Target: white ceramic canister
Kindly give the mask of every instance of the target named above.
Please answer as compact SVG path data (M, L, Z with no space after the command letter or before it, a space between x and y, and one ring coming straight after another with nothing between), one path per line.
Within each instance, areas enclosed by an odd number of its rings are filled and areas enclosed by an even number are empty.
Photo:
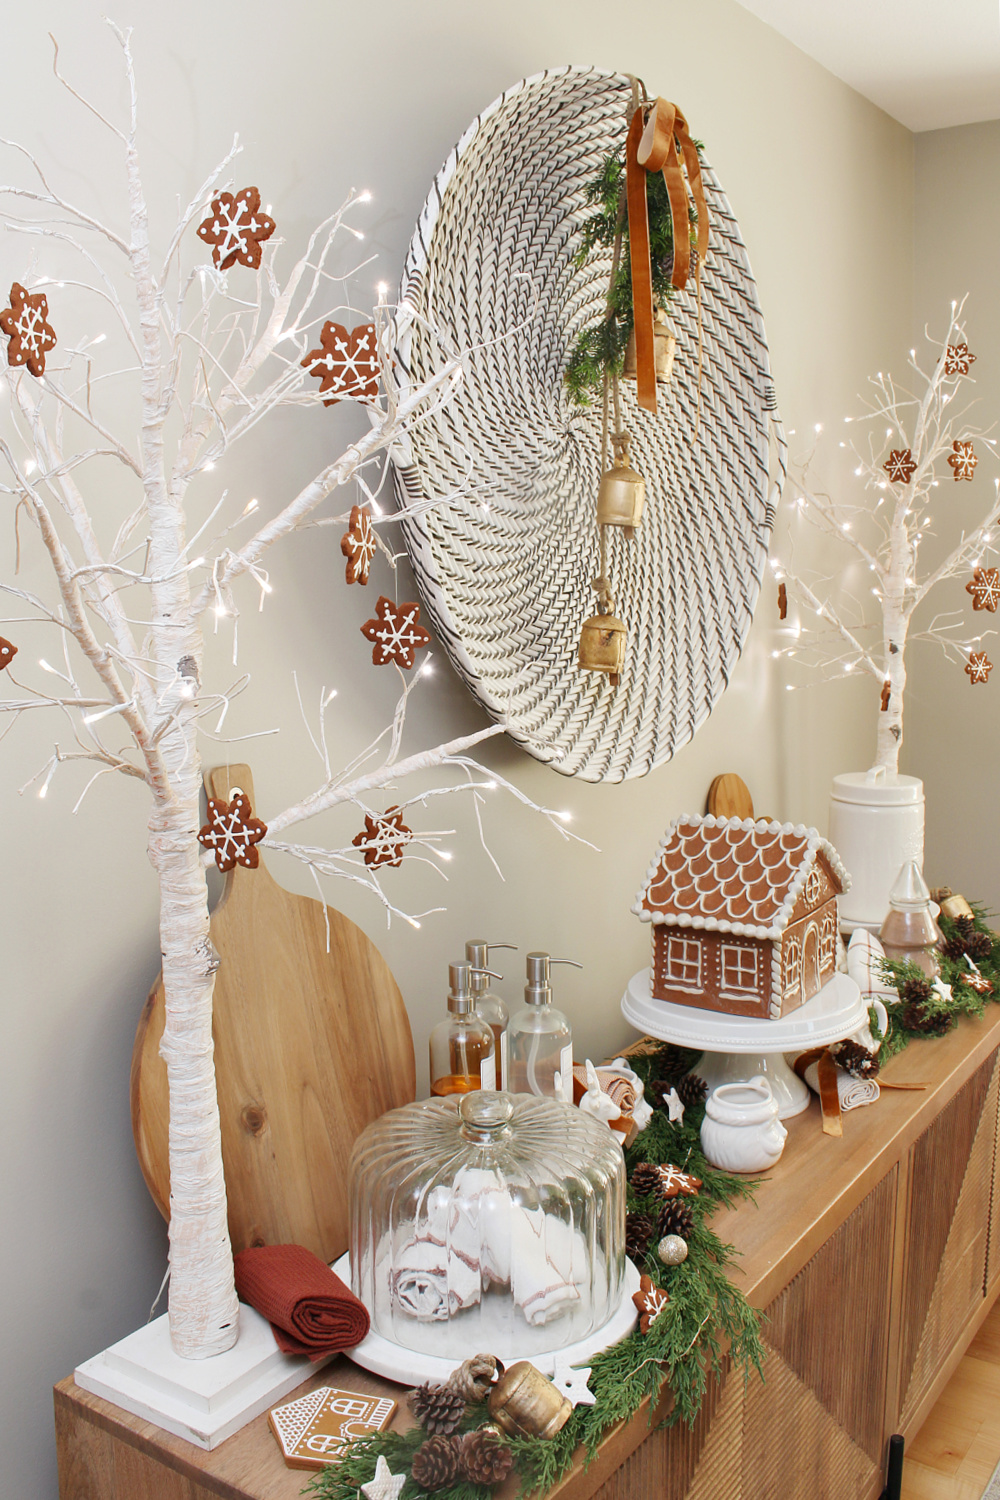
M782 1154L787 1132L778 1117L778 1107L766 1078L759 1076L745 1082L719 1085L708 1097L705 1116L701 1128L701 1143L705 1156L715 1167L732 1172L752 1172L764 1170L774 1165Z
M887 773L881 766L867 772L840 774L833 779L828 836L851 877L851 888L837 899L841 924L846 931L861 926L877 932L889 908L889 893L903 865L911 859L923 866L924 806L923 782L916 777Z

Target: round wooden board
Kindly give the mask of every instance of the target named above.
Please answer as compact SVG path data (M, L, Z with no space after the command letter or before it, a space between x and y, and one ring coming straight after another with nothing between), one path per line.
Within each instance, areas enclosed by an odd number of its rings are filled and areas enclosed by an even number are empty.
M328 1263L341 1255L348 1246L347 1162L354 1142L365 1126L384 1112L415 1099L415 1067L411 1031L400 991L380 951L356 925L329 907L329 953L323 904L285 891L271 877L262 862L256 870L234 869L211 919L211 939L221 959L214 992L213 1033L230 1229L234 1253L250 1245L292 1242L304 1245ZM158 1052L164 1024L162 976L146 1002L135 1039L131 1077L132 1123L138 1157L146 1182L164 1218L169 1211L167 1070ZM241 786L253 800L248 768L232 765L211 782L211 795L228 797L231 786Z

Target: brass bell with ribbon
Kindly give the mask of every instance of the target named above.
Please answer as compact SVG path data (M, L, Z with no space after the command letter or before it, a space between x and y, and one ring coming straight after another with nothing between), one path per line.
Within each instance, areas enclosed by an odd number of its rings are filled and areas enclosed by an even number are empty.
M666 311L657 305L654 309L653 342L653 352L655 379L659 384L670 383L677 342L676 338L668 327ZM634 382L637 378L636 335L634 325L626 345L623 368L623 377Z
M573 1405L553 1383L528 1361L518 1361L505 1371L498 1383L492 1387L488 1400L489 1415L509 1436L551 1438L563 1427L573 1412Z
M617 687L620 682L625 658L627 629L624 623L611 612L611 606L602 599L598 606L599 612L585 621L581 629L578 658L578 664L581 669L604 672L609 676L612 687Z
M628 462L628 435L616 432L613 436L616 465L603 474L598 492L597 517L599 526L613 525L625 528L627 537L631 539L641 522L645 499L645 480Z

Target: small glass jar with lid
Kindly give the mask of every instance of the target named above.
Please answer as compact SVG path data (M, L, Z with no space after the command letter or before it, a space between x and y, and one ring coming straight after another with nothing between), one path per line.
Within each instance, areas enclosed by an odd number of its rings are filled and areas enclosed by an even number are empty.
M600 1329L618 1310L624 1291L625 1170L621 1147L608 1127L559 1100L476 1090L466 1095L402 1106L369 1125L355 1144L349 1170L351 1287L368 1308L375 1333L410 1350L458 1360L481 1348L505 1360L566 1347Z

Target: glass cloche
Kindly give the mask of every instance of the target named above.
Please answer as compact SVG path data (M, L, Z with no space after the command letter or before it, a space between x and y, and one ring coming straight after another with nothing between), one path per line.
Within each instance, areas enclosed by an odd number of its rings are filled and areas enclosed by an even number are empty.
M367 1127L356 1142L350 1163L351 1287L370 1311L373 1331L405 1348L458 1360L481 1348L505 1359L566 1347L603 1326L617 1312L624 1290L625 1170L620 1144L607 1126L560 1100L477 1090L459 1098L435 1099L394 1109Z

